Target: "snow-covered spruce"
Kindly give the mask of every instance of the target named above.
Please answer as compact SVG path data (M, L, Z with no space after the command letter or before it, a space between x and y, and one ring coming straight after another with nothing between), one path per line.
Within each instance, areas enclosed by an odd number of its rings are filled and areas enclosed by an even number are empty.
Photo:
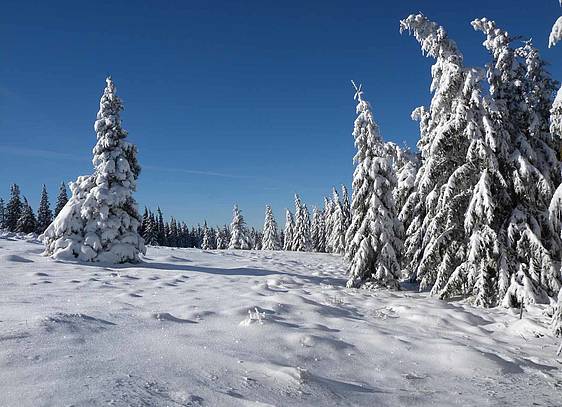
M294 226L294 219L292 214L288 208L286 211L286 218L285 225L284 229L283 250L287 251L291 251L293 246Z
M503 281L497 281L498 273L502 270L505 253L498 244L498 231L501 227L502 217L501 202L509 200L506 189L506 182L500 171L499 161L493 149L499 144L492 126L493 120L489 107L492 101L482 97L480 84L483 73L479 70L467 69L464 90L465 98L460 99L465 123L464 134L470 142L465 162L454 173L463 180L460 187L469 188L469 203L464 213L464 236L460 234L458 239L452 243L461 247L467 247L460 264L455 263L449 252L446 252L438 270L436 281L432 288L432 294L437 295L441 298L450 298L456 296L470 296L473 304L486 307L495 306L497 302L497 292Z
M231 235L229 244L228 249L238 249L247 250L251 249L248 232L246 228L245 222L240 210L236 204L233 210L233 217L231 225L230 230Z
M68 201L67 189L65 184L63 181L60 186L55 207L54 216L55 217L57 216L64 207Z
M548 108L555 85L545 70L537 50L529 43L519 48L512 48L513 38L492 21L484 18L472 22L473 27L487 35L484 44L492 56L492 61L488 66L488 79L492 101L490 105L492 124L500 170L507 185L508 199L501 199L502 221L498 232L499 258L497 301L505 306L518 306L522 302L527 303L548 302L550 297L556 296L560 288L560 279L558 267L554 259L560 257L560 238L552 230L548 221L547 211L553 192L560 182L560 165L557 155L557 143L548 130Z
M13 184L10 189L11 194L8 202L6 206L5 226L9 231L14 232L16 231L17 225L22 212L22 203L21 199L19 185Z
M17 222L15 231L21 233L27 234L35 232L37 227L37 222L33 210L29 204L25 196L22 205L21 214Z
M261 250L280 250L280 245L277 226L277 223L273 214L271 207L267 204L263 232Z
M341 189L341 200L343 216L343 221L344 229L346 232L351 223L351 208L350 197L346 186L342 184Z
M344 204L340 198L337 190L333 187L332 194L332 203L330 225L330 235L328 238L328 244L331 253L340 254L344 254L346 250L346 233L348 229L350 216L348 211L344 206Z
M209 250L213 249L212 239L211 237L211 233L209 229L206 221L205 220L203 232L203 237L201 247L202 250Z
M93 164L95 169L92 175L79 177L70 187L72 194L71 198L42 236L45 246L45 255L51 256L57 259L112 263L138 262L140 253L145 253L144 241L138 232L141 221L133 195L140 169L136 156L137 147L125 141L127 133L121 126L120 112L124 109L121 100L117 97L114 83L110 77L106 81L106 86L100 101L100 107L94 127L97 137L97 143L93 150Z
M353 133L357 150L354 160L356 167L353 175L351 213L352 224L348 230L346 256L350 263L347 287L386 287L395 289L399 288L400 269L399 256L402 248L400 239L401 225L396 215L392 191L392 186L396 183L391 159L386 154L383 141L373 117L370 105L363 97L361 87L357 88L354 98L357 102L357 117L355 121Z
M314 206L313 211L311 229L311 237L313 249L314 251L322 253L325 252L326 247L326 236L325 223L324 212L315 207Z
M415 182L417 173L420 163L418 157L407 148L401 147L395 143L391 142L386 142L385 147L389 156L392 158L397 183L394 187L393 195L397 212L405 230L409 226L411 218L410 218L412 207L407 205L408 200L415 190Z
M298 194L295 194L295 221L293 233L292 248L293 251L310 251L312 247L311 238L311 227L310 216L306 204L303 204Z
M47 190L45 185L43 185L37 216L37 220L36 231L38 234L42 234L50 224L53 219L52 210L51 212L48 196Z
M226 226L221 229L221 228L218 229L216 233L216 245L217 249L221 250L229 248L228 247L229 241L230 239L228 230Z
M562 237L562 183L556 190L549 205L549 219L554 232L558 234ZM558 140L562 139L562 87L558 91L550 111L550 130L552 135L558 138ZM557 301L554 308L554 313L552 321L552 328L554 333L558 336L562 336L562 289L558 292ZM562 38L562 17L559 17L552 29L549 40L549 47L556 45ZM562 0L560 4L562 5Z
M549 48L555 46L561 39L562 41L562 16L557 19L552 28L549 37ZM560 0L560 4L562 7L562 0Z
M475 81L466 80L473 71L464 67L462 54L443 28L419 14L410 16L400 23L401 32L407 30L412 33L421 46L423 53L436 59L432 69L432 100L429 109L417 108L411 116L420 121L420 139L417 145L423 160L415 181L415 191L407 200L410 222L406 234L405 246L406 268L412 279L420 282L420 289L431 289L437 283L434 293L440 291L452 271L463 261L467 248L463 221L475 180L476 171L464 166L470 143L467 133L474 124L468 109Z
M1 197L0 200L0 229L4 229L6 226L5 221L6 223L6 213L4 200Z
M330 237L332 233L333 228L332 221L332 217L334 210L334 206L332 200L327 197L324 197L324 201L323 216L325 223L325 253L334 253L330 244Z

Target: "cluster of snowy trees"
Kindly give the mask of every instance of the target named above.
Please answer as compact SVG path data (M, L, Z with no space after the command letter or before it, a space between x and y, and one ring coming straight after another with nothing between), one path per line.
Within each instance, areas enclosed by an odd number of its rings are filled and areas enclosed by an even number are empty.
M179 222L173 216L167 223L159 207L155 213L145 208L141 223L140 232L147 245L212 249L273 250L326 252L340 254L344 254L346 233L351 221L349 194L346 187L341 185L341 198L337 190L333 189L331 198L324 198L324 209L313 208L312 216L298 194L295 197L295 208L294 213L287 209L284 229L280 230L270 205L266 205L264 225L262 231L247 226L241 211L236 204L233 210L232 224L221 227L208 227L206 220L203 226L199 225L190 228L185 222ZM388 142L393 151L402 151L398 146Z
M419 161L405 155L393 154L383 141L361 88L356 88L357 116L353 133L357 150L353 180L352 221L346 240L346 256L349 261L349 287L399 287L399 280L406 278L420 284L420 288L439 298L465 297L475 305L517 307L522 304L551 303L554 314L554 331L561 334L562 280L560 270L562 215L562 168L560 158L562 130L560 95L553 104L553 96L558 85L550 76L537 48L529 41L520 41L486 18L473 20L472 27L485 35L484 47L490 54L490 61L484 70L465 66L462 53L443 28L419 13L400 22L401 31L410 31L420 44L424 54L434 59L431 89L433 95L430 106L417 108L412 116L420 126ZM550 44L558 42L561 30L554 28Z
M179 221L172 216L169 221L165 221L161 209L158 207L155 213L150 210L145 208L140 227L139 232L147 245L189 248L200 248L205 250L218 249L227 249L229 246L231 235L230 229L228 225L213 227L209 227L206 221L201 225L189 227L185 222ZM248 248L257 250L261 249L261 232L252 227L247 230Z
M7 231L27 234L31 233L42 234L53 220L53 217L58 215L68 200L66 187L63 182L60 187L56 202L54 213L51 209L47 189L44 184L41 192L39 205L36 214L33 210L27 199L21 195L20 188L17 184L13 184L10 188L10 198L7 203L0 197L0 228Z
M253 234L249 234L240 210L235 206L233 214L233 220L230 226L231 238L228 248L233 249L283 250L287 251L316 252L343 254L345 250L345 236L351 220L349 197L346 187L342 185L342 198L334 187L331 198L324 198L324 209L313 208L312 216L298 194L295 195L295 206L294 213L287 208L284 229L280 230L270 206L266 206L264 225L261 233L258 232L258 240L253 239Z

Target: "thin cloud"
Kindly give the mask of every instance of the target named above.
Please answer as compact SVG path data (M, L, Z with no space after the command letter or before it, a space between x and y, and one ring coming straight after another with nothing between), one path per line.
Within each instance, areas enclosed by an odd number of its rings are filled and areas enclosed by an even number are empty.
M18 156L38 158L53 160L66 160L83 162L84 161L89 160L89 157L74 154L64 153L56 151L48 150L0 145L0 153ZM180 173L224 178L235 179L256 179L257 177L248 175L244 175L201 170L155 166L141 164L142 170Z
M4 146L0 145L0 153L18 156L30 157L48 159L66 160L75 161L84 161L88 159L86 156L59 152L55 151L39 149L29 148L16 147L12 146Z
M255 176L243 175L217 172L201 170L197 170L178 168L162 167L158 166L144 165L141 164L142 169L145 170L169 172L173 172L190 174L217 177L227 178L234 179L255 179Z

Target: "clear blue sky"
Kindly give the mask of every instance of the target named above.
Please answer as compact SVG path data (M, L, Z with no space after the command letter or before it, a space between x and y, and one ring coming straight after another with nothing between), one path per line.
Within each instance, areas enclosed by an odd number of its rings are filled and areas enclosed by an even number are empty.
M532 37L550 63L553 76L562 80L562 49L546 49L549 27L562 12L556 0L474 0L465 2L448 0L268 1L43 1L4 1L0 18L0 196L8 198L9 184L16 181L36 209L41 184L46 183L53 201L59 183L91 172L90 151L96 140L93 125L106 75L112 74L126 108L122 118L131 142L137 143L143 168L136 197L141 206L162 207L166 213L193 224L207 219L211 224L230 222L232 204L238 202L250 225L262 225L265 204L271 203L281 225L285 206L292 206L293 193L299 192L310 207L320 203L332 186L351 182L353 147L351 134L355 110L350 79L362 82L386 139L415 146L418 135L417 124L409 119L412 109L429 101L430 61L422 56L415 39L398 33L398 20L419 10L445 27L464 52L467 64L482 65L488 60L481 34L473 31L469 23L473 18L488 16L512 33Z

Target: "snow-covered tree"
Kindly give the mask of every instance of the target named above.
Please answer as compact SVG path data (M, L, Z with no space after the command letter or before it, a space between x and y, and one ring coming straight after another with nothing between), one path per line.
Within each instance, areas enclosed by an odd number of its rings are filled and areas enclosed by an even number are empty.
M140 169L136 156L137 148L126 141L127 133L121 126L120 112L124 109L121 100L117 97L114 83L110 77L106 79L106 86L100 101L100 107L94 127L98 139L93 151L94 174L78 177L77 181L71 184L72 197L43 235L45 246L45 254L60 259L77 259L85 261L113 263L138 262L140 253L145 253L144 241L138 232L141 219L133 195Z
M412 279L419 281L421 289L431 288L439 277L440 283L447 280L448 276L438 276L440 270L448 274L462 262L466 249L463 215L469 203L473 179L468 173L470 169L464 166L470 141L466 131L471 125L469 111L474 81L467 80L469 75L474 75L474 71L464 67L462 54L443 28L420 14L410 16L400 23L401 31L409 30L421 45L423 53L436 59L432 69L432 100L429 109L417 108L411 116L420 122L420 139L418 143L422 161L415 183L415 191L408 199L406 205L409 211L410 223L406 232L405 248L406 268Z
M460 247L466 246L464 257L460 265L456 263L450 253L446 251L437 274L437 278L431 293L443 298L449 298L455 296L470 296L475 305L488 307L497 305L497 288L505 283L497 280L501 272L505 256L504 250L498 243L498 233L502 220L502 202L510 201L506 189L506 181L500 171L500 163L493 149L500 144L493 126L494 112L490 110L491 100L482 98L480 83L483 75L480 71L468 70L464 88L471 93L464 102L464 119L467 124L464 132L470 143L467 154L466 163L457 169L456 173L462 176L464 188L473 185L468 206L464 211L464 237L450 243Z
M39 234L43 233L52 221L53 216L50 207L50 203L49 203L47 190L45 185L43 185L37 216L37 228L36 232Z
M291 251L293 246L294 230L294 222L293 215L288 208L286 211L286 220L285 224L284 231L283 250L287 251Z
M233 210L233 217L230 229L231 236L228 248L231 249L238 249L247 250L251 249L251 245L249 239L248 233L245 222L240 210L236 204Z
M332 234L333 228L332 221L332 217L334 210L334 205L332 201L328 197L324 197L324 201L323 216L325 224L325 230L324 234L325 238L324 244L325 252L329 253L333 253L332 247L330 245L330 238Z
M65 184L63 181L60 186L58 195L57 197L55 209L54 213L54 217L57 217L60 212L64 207L68 201L67 189Z
M0 229L4 229L6 226L6 219L5 204L3 199L1 197L0 199Z
M229 241L230 239L228 229L225 225L223 228L217 228L215 240L216 242L216 248L220 250L223 250L228 248Z
M562 184L556 189L549 206L549 219L553 230L562 236ZM550 111L550 129L551 133L558 141L562 140L562 89L559 89ZM562 289L559 290L552 320L552 328L555 335L562 336ZM552 29L549 40L549 47L556 45L562 38L562 17L559 17Z
M35 232L37 225L36 219L32 209L28 202L25 196L22 205L21 213L17 223L15 231L22 233L31 233Z
M313 210L311 229L311 237L313 250L321 253L326 251L326 236L325 225L324 212L316 207L314 207Z
M331 253L340 254L344 254L346 250L346 233L348 229L348 222L351 217L347 212L343 202L341 201L337 190L333 187L332 196L332 210L330 222L331 230L328 242L328 246Z
M158 239L157 221L153 213L149 211L147 220L146 225L144 229L143 240L144 238L146 244L149 245L155 246L159 244Z
M295 223L293 232L292 247L292 251L310 251L311 249L310 217L308 210L305 204L303 204L298 194L295 194Z
M204 223L203 233L203 237L201 247L202 250L212 250L213 248L211 234L206 221Z
M560 164L557 157L558 142L548 132L548 108L554 84L545 70L545 65L536 49L529 42L519 48L513 48L513 38L489 19L479 19L472 22L473 27L487 35L484 44L492 56L492 61L488 66L488 79L493 110L497 119L492 121L493 130L497 137L496 155L500 161L499 168L506 182L509 199L502 200L503 221L497 234L500 253L498 276L498 302L506 306L518 306L522 301L526 303L546 302L560 290L560 278L552 252L559 257L560 247L558 236L552 233L548 223L547 211L553 192L560 180Z
M163 213L160 207L157 207L156 216L155 221L156 219L156 232L157 232L156 236L158 243L158 245L163 246L167 245L166 244L166 236L165 225L163 215Z
M408 148L404 148L392 142L385 142L385 148L388 154L392 159L397 181L393 194L396 207L396 211L399 215L399 219L402 221L404 228L408 228L410 221L410 212L412 208L406 205L408 199L415 189L415 181L418 169L420 164L417 156L411 152Z
M341 201L343 217L343 225L346 232L351 223L351 207L349 194L346 186L342 184L341 189ZM344 247L345 249L345 244Z
M557 19L552 28L551 31L549 38L549 48L555 46L561 39L562 41L562 16ZM562 0L561 0L560 4L562 7Z
M249 233L250 241L250 246L252 250L262 250L262 244L263 236L261 232L253 227L252 227Z
M14 184L11 187L11 192L10 199L7 204L6 209L6 216L5 225L8 230L12 231L16 231L18 222L20 218L23 209L20 194L20 190L18 185Z
M263 230L262 246L262 250L280 250L280 245L278 233L277 224L271 208L269 205L267 205Z
M357 103L356 111L357 115L354 125L353 135L357 152L354 157L356 167L353 175L351 213L352 224L347 232L346 258L350 261L348 287L362 287L366 288L385 287L395 289L399 288L400 268L399 258L401 250L401 225L396 216L392 192L395 179L392 162L387 156L378 126L374 120L370 105L363 97L362 87L356 87L355 99Z

